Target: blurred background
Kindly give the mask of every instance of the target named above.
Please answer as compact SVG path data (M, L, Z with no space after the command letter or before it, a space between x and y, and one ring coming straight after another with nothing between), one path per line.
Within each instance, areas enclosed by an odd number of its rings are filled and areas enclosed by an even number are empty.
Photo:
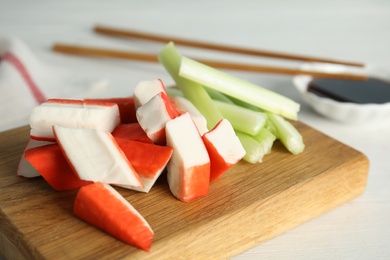
M163 44L137 40L118 39L96 34L92 29L98 24L159 34L230 45L362 62L390 70L390 0L338 0L316 1L295 0L255 1L212 0L182 1L177 0L157 1L145 0L141 1L121 0L113 1L93 0L44 1L0 0L0 37L16 37L28 46L37 59L49 66L60 67L68 70L84 83L103 82L95 92L77 92L77 96L94 97L114 97L131 95L134 87L140 80L160 78L168 85L174 83L162 66L156 63L73 56L53 52L50 47L57 42L153 53L158 53ZM236 259L262 258L267 259L385 259L390 256L390 223L386 217L390 212L388 187L390 183L388 175L390 168L388 162L390 122L353 126L332 121L317 114L303 100L292 84L292 76L230 71L234 75L283 94L301 103L300 120L353 147L366 153L372 162L369 183L366 193L361 197L312 221L240 255ZM183 54L193 57L271 65L298 67L301 63L295 62L214 52L178 46ZM26 118L14 125L22 125L28 122Z
M80 67L83 74L99 77L108 77L113 83L113 94L127 94L126 87L130 87L146 77L166 76L160 65L138 62L121 61L64 56L50 51L52 43L59 42L157 53L163 45L139 40L122 40L95 34L92 30L94 25L99 24L123 28L130 28L142 31L225 44L326 57L371 63L381 66L388 66L390 53L388 32L390 28L390 4L387 0L323 1L288 0L272 1L245 1L245 3L230 0L168 1L74 1L39 1L0 0L0 31L2 35L11 35L24 41L40 59L46 62L74 68L76 72ZM249 61L261 64L279 64L296 66L296 62L276 61L272 59L247 57L240 55L232 55L180 47L182 53L198 57L219 58L231 61ZM283 87L288 92L291 77L264 75L244 72L242 76L265 86L276 84L276 81L282 81ZM114 78L110 73L117 73Z

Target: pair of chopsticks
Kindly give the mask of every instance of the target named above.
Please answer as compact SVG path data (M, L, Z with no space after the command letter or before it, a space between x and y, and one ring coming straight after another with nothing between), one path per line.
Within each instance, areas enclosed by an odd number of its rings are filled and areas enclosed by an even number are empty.
M319 62L337 64L358 67L364 67L363 63L345 61L323 58L275 52L251 49L218 44L209 43L159 35L152 34L135 31L112 28L104 26L96 26L93 30L97 33L115 37L120 37L140 39L151 41L166 43L172 41L176 45L180 45L232 53L258 56L281 59L294 60L308 62ZM224 69L246 71L266 73L292 75L309 75L314 77L331 78L358 80L366 80L367 76L362 74L340 73L331 73L288 68L257 65L238 63L233 63L210 60L194 59L200 62L215 68ZM53 51L76 55L100 57L106 57L144 61L151 62L158 62L158 56L153 54L133 52L74 45L57 43L53 47Z

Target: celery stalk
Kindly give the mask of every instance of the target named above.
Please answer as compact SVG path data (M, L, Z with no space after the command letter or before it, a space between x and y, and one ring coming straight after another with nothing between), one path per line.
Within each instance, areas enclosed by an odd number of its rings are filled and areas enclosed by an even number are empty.
M224 118L230 121L234 129L248 134L250 135L254 135L258 134L265 124L268 117L266 113L259 112L248 109L234 104L230 104L220 101L214 100L214 103L222 114Z
M222 93L216 90L211 88L205 87L205 89L209 95L213 100L216 100L231 104L235 104L236 103L232 101L230 97L228 97Z
M264 128L273 134L276 138L277 139L279 139L279 136L277 132L276 128L273 123L272 123L270 119L269 118L265 124ZM269 114L268 115L269 117Z
M239 106L240 106L256 111L264 112L264 110L254 105L248 103L244 101L233 97L229 97L230 100L235 104Z
M247 134L236 130L236 134L243 146L246 152L245 156L242 158L246 161L250 163L262 163L264 156L270 153L274 142L276 138L273 134L264 128L257 135L253 136Z
M265 128L262 128L258 134L254 136L253 136L255 140L257 140L260 144L262 148L264 155L272 153L271 152L271 151L273 144L276 139L276 136L271 132Z
M191 101L196 108L201 112L206 119L208 128L212 129L223 117L202 85L193 81L183 78L179 74L182 58L181 54L177 51L173 43L171 41L161 50L158 56L159 60L167 70L187 99Z
M180 89L172 87L170 87L166 88L166 89L168 96L180 96L184 97L184 95L181 91Z
M239 131L235 131L237 136L239 139L246 152L245 156L242 158L246 161L250 163L256 163L261 162L263 157L264 153L262 149L261 144L250 135L247 134Z
M301 135L293 125L288 121L282 117L278 115L272 113L268 113L268 117L271 122L275 128L276 130L277 136L278 138L286 148L288 150L293 154L298 154L302 152L304 150L305 146L303 142L303 139Z
M257 107L259 107L267 111L275 113L290 119L296 120L300 105L292 100L267 89L235 77L193 60L186 57L182 57L181 66L180 65L179 75L186 79L191 80L206 87L209 87L228 95L244 101Z

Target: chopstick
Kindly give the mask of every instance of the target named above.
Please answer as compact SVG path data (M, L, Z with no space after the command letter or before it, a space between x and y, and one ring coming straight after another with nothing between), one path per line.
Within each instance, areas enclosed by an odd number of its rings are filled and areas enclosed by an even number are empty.
M265 66L223 62L210 60L196 59L197 61L215 68L224 69L246 71L277 74L292 75L309 75L315 77L360 80L367 80L367 75L345 73L330 73L297 69L286 68ZM135 60L149 62L158 62L158 56L151 54L125 51L83 46L58 43L53 45L53 51L75 55L112 58Z
M94 31L98 33L107 35L111 36L122 37L126 37L142 39L152 41L167 43L171 41L177 45L181 45L193 47L213 50L226 52L242 54L267 57L281 59L295 60L309 62L320 62L338 64L343 65L360 67L364 67L363 63L336 60L332 59L299 55L254 49L243 48L239 47L204 42L184 39L182 38L145 33L133 30L126 30L108 27L106 26L98 25L94 27Z

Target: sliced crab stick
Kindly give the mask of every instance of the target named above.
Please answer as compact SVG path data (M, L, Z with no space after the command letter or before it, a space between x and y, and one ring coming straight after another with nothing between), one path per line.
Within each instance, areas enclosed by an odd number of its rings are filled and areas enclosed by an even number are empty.
M29 149L36 147L43 146L48 144L52 144L54 142L45 141L41 141L35 140L30 138L27 144L19 162L16 174L23 177L30 178L39 177L40 173L26 160L25 156L25 152Z
M175 107L171 103L168 96L165 93L161 92L154 96L147 102L143 105L138 108L136 112L137 119L140 125L150 139L155 143L161 145L165 145L166 141L165 134L165 126L167 122L174 118L178 116L179 114Z
M137 247L145 251L150 251L154 235L154 232L148 223L138 211L113 188L107 184L95 183L80 188L77 194L73 209L74 215L78 217L91 225L104 231L119 240L126 243Z
M124 124L133 123L137 121L136 119L134 97L130 96L132 97L116 97L112 98L96 99L85 99L85 101L95 101L106 102L115 103L118 105L121 123L122 124Z
M206 119L205 118L193 104L187 99L183 97L179 96L171 96L170 99L172 103L176 108L180 114L187 112L190 114L195 124L196 125L201 136L205 133L208 132L207 123Z
M139 82L137 86L135 88L133 92L134 100L135 107L136 109L146 103L157 94L161 92L165 94L167 94L165 87L163 83L160 79L155 79L157 80L147 80Z
M25 158L48 183L52 188L58 191L64 191L69 190L76 189L81 187L93 183L89 181L80 180L76 174L72 170L64 156L59 146L55 143L37 147L29 149L25 151Z
M56 139L71 167L81 180L106 183L120 185L128 185L138 187L144 187L140 178L119 147L111 133L94 129L70 128L58 126L53 127Z
M148 143L153 143L153 141L147 136L145 132L138 123L130 123L128 124L121 124L116 127L112 133L113 136L117 138L122 138L130 140L138 141Z
M31 129L30 134L31 138L38 140L54 141L54 135L51 126L56 125L68 127L87 128L96 129L111 132L120 122L120 118L118 106L116 103L96 101L68 100L64 99L51 99L36 107L35 107L30 117L30 125Z
M166 125L167 146L173 148L173 154L167 166L167 176L169 187L175 197L184 202L188 202L207 194L209 190L210 176L210 161L207 150L192 119L188 112L170 121Z
M143 188L128 186L120 186L122 187L131 189L143 192L148 193L164 170L168 162L171 157L173 150L172 148L166 146L162 146L153 144L119 138L115 138L117 143L124 153L131 164L139 175L144 186Z
M210 182L216 179L219 177L244 157L245 153L246 153L231 124L227 119L222 119L212 130L204 134L202 138L208 152L210 159Z

